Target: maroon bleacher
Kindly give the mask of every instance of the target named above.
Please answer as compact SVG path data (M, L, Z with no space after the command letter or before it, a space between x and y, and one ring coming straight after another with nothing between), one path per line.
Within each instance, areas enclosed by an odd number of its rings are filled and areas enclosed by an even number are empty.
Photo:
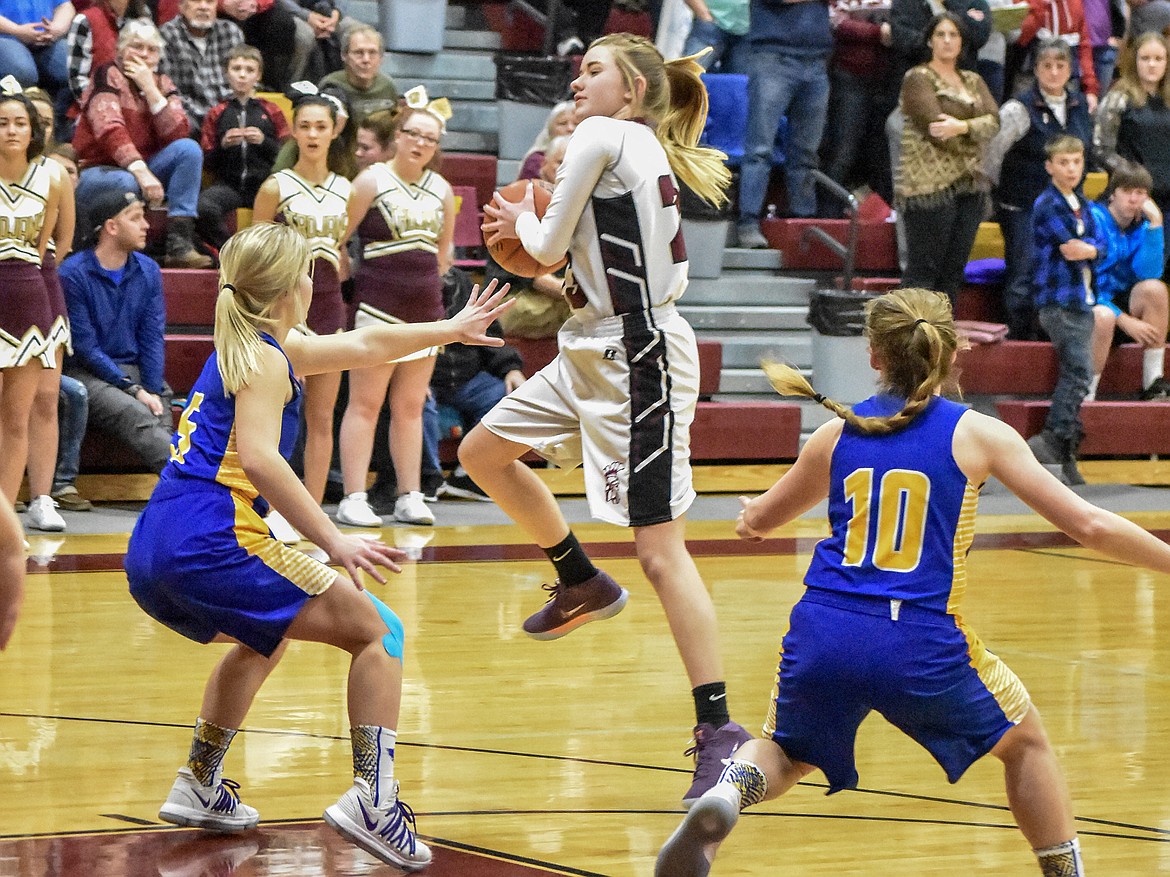
M1085 435L1078 452L1079 456L1107 455L1112 456L1139 456L1170 453L1170 402L1094 401L1081 405L1081 417ZM996 403L998 417L1026 438L1042 431L1051 403L1047 400L1007 400Z
M476 192L476 207L480 208L490 201L496 188L497 169L498 159L493 155L488 155L469 153L445 153L442 159L441 173L452 187L462 186L475 188Z
M842 259L816 238L803 238L807 229L814 226L822 229L843 245L847 240L849 221L844 219L814 219L788 218L761 220L760 227L771 247L783 250L785 269L829 271L842 269ZM897 272L898 262L894 224L882 221L861 221L855 260L855 269L863 271Z
M981 345L960 353L957 362L960 372L959 382L965 393L980 395L1050 395L1055 387L1058 370L1057 357L1051 344L1046 342L1005 341L997 344ZM1118 345L1110 354L1098 389L1098 396L1124 395L1135 396L1141 390L1142 358L1143 350L1139 344Z

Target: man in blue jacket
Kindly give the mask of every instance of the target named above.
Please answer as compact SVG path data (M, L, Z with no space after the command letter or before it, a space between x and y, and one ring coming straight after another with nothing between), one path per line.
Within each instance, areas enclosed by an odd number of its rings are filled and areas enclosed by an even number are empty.
M161 271L155 262L142 254L148 227L143 203L135 193L105 192L90 206L88 223L93 244L67 259L59 270L71 324L74 353L65 363L65 373L85 384L89 399L88 427L96 426L119 439L139 454L151 471L160 472L167 461L172 434L171 391L163 380L165 315Z
M1164 379L1164 352L1168 322L1168 288L1162 280L1165 262L1163 215L1150 196L1152 178L1147 169L1136 163L1122 162L1113 172L1101 201L1090 205L1099 232L1107 242L1107 255L1097 267L1097 301L1095 306L1092 348L1094 373L1086 401L1095 398L1097 386L1118 330L1143 346L1142 387L1141 400L1170 400L1170 383Z

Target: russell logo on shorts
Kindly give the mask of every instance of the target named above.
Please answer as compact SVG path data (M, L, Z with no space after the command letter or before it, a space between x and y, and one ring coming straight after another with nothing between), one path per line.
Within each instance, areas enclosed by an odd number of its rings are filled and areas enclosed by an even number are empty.
M620 504L620 497L619 493L620 485L620 473L625 468L622 463L615 461L607 465L603 471L604 482L605 486L605 501L612 504Z

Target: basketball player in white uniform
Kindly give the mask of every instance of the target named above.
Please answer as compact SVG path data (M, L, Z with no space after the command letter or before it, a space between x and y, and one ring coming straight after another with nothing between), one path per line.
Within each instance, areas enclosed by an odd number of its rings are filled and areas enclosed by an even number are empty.
M687 283L687 261L681 233L676 174L709 201L722 202L727 176L720 153L694 146L706 112L706 96L693 59L665 62L648 41L622 33L600 39L591 46L573 86L577 120L546 216L537 219L530 197L515 205L498 198L488 207L487 242L518 237L527 252L543 264L553 264L568 251L570 263L565 292L574 312L559 333L559 356L490 412L462 443L459 458L471 477L539 543L556 567L558 577L547 605L524 623L525 632L538 639L554 639L587 622L616 615L624 607L628 592L590 562L542 482L518 459L530 448L563 467L584 464L587 496L594 517L634 529L638 559L661 600L690 680L696 709L694 782L683 800L687 804L716 782L721 760L750 736L729 718L714 607L685 545L685 513L694 499L689 457L689 433L698 395L698 357L693 331L674 308ZM678 83L673 104L670 82Z

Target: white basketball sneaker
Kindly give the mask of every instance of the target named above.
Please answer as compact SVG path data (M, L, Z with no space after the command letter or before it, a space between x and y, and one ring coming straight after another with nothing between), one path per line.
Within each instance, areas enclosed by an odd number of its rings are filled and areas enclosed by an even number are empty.
M338 521L346 525L364 527L383 527L382 518L375 513L370 504L366 492L358 492L350 494L343 498L339 504L336 517Z
M365 780L355 777L354 784L336 803L325 810L324 818L327 823L349 840L383 862L411 871L423 868L430 863L432 856L430 848L417 838L414 831L415 818L412 810L397 797L399 783L394 782L394 795L388 807L379 808L374 805L370 789Z
M259 821L258 810L240 802L239 784L229 779L219 778L210 786L201 786L188 767L181 767L166 801L160 809L159 818L163 821L178 825L229 833L243 831L255 827Z

